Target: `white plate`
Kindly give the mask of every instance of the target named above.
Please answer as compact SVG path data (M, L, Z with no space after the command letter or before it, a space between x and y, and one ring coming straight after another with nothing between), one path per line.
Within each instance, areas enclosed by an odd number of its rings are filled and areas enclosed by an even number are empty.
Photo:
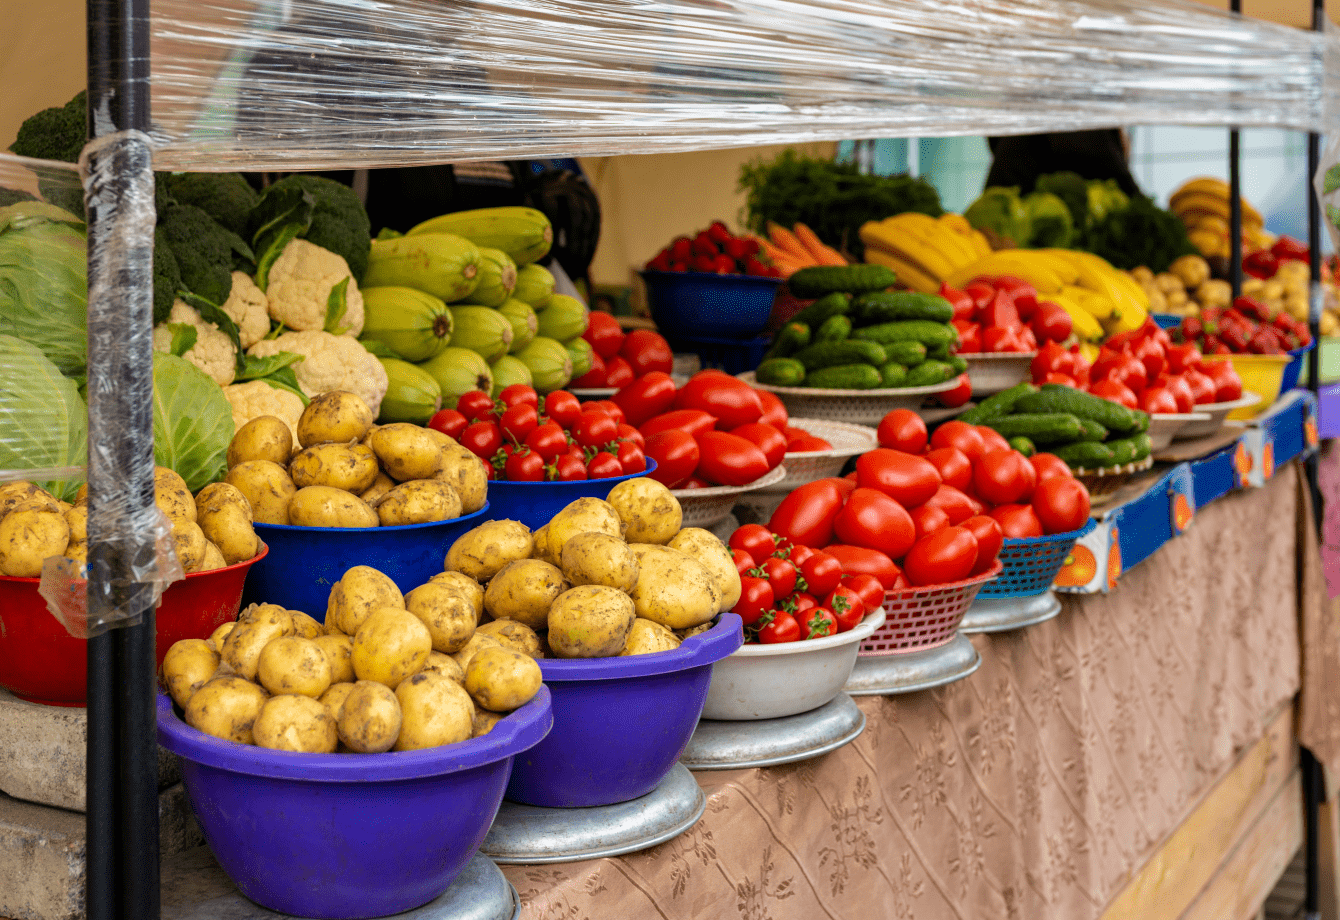
M1196 406L1196 412L1207 414L1210 418L1200 421L1196 421L1183 427L1177 434L1177 439L1187 439L1211 436L1218 432L1231 412L1236 409L1243 408L1255 405L1261 401L1261 396L1253 392L1244 392L1243 396L1237 400L1200 405Z
M919 409L926 397L950 390L958 385L957 378L931 386L896 389L853 390L771 386L758 383L753 372L745 372L737 377L759 389L774 393L780 398L790 415L875 426L891 411L898 408Z
M1190 413L1169 414L1165 413L1153 413L1150 417L1150 425L1147 433L1150 439L1153 452L1166 449L1185 427L1194 423L1206 423L1211 417L1208 412L1194 411Z
M618 388L607 387L605 388L574 388L566 390L580 400L590 400L594 401L605 400L618 392Z

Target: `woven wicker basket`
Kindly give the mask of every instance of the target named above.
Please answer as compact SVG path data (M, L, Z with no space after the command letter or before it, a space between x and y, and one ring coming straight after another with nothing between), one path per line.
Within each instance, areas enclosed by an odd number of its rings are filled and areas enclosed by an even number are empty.
M671 491L680 503L683 515L682 526L709 529L727 517L741 497L757 490L773 487L785 479L788 473L784 464L762 477L744 486L720 486L698 489L676 489Z
M965 614L983 585L993 579L1002 571L1003 565L999 560L986 572L958 582L887 591L885 601L886 618L884 624L862 643L859 655L864 656L891 655L927 649L952 640Z

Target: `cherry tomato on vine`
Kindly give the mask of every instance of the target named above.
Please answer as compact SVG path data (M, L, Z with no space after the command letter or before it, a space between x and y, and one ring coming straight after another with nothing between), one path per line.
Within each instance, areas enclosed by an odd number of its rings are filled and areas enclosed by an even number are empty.
M553 468L556 474L556 479L560 481L576 481L588 479L585 462L580 458L564 453L553 460Z
M771 587L767 579L746 575L741 577L741 597L732 610L740 616L745 626L754 625L774 604L775 598Z
M738 573L742 577L748 574L750 570L755 568L757 564L753 558L746 552L742 550L732 548L731 552L734 563Z
M526 439L538 426L538 413L535 407L527 403L519 403L504 410L500 420L500 426L504 434L518 444L524 443Z
M837 619L835 612L821 606L817 606L798 614L796 620L799 627L800 639L815 639L835 635L842 631Z
M460 395L456 408L467 420L472 421L491 418L494 413L495 404L489 394L477 390L473 390Z
M611 454L602 451L596 454L587 462L586 467L588 478L593 479L611 478L623 475L623 470L618 458Z
M622 470L622 475L626 475L643 472L647 466L645 455L640 447L631 441L618 441L617 458Z
M548 463L568 451L568 442L566 434L556 421L549 421L534 428L526 437L524 442L526 446L537 453Z
M580 417L582 410L580 402L571 393L560 390L548 394L544 399L544 414L551 420L559 424L562 428L567 429L577 422Z
M795 610L789 611L797 615L802 612L819 606L818 600L807 592L795 592L787 600Z
M846 632L858 625L865 616L866 607L862 598L853 588L840 584L824 601L824 607L831 611L837 624L838 632Z
M645 451L645 437L639 430L625 423L620 423L617 427L617 435L618 439L630 441Z
M538 410L539 404L539 396L534 387L524 384L513 384L503 388L498 397L498 401L505 407L509 408L519 405L528 405Z
M860 598L867 612L878 610L883 605L885 596L885 587L875 576L865 573L844 574L840 583L855 592Z
M527 482L536 482L543 481L545 477L545 466L544 459L537 453L523 447L511 454L506 461L504 471L508 481Z
M748 554L754 561L755 565L762 565L777 549L776 538L767 528L759 524L746 524L737 528L728 539L728 547Z
M783 598L790 596L796 589L798 573L793 563L774 556L770 556L760 563L759 568L764 574L773 589L775 598Z
M799 624L792 615L784 611L775 611L770 622L759 629L759 642L765 644L774 644L792 642L799 640L801 634Z
M459 439L461 444L477 456L484 457L492 457L503 445L503 438L501 430L496 422L482 420L473 422L466 428Z
M799 570L805 561L815 554L816 551L807 546L797 545L793 545L788 548L786 558Z
M838 585L843 572L843 566L837 559L826 553L817 551L801 565L801 573L808 587L808 592L817 597L828 596Z
M460 436L470 421L456 409L442 409L433 415L427 426L458 440Z
M604 412L587 410L582 412L581 416L572 430L573 439L579 444L585 447L598 448L617 438L617 422Z

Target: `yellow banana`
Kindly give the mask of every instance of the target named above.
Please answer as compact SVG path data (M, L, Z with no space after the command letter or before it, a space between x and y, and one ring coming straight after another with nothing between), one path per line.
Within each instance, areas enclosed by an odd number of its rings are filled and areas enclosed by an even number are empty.
M1193 192L1203 192L1218 195L1226 199L1230 193L1230 185L1222 179L1217 177L1196 177L1185 182L1174 191L1172 197L1176 198L1182 195Z
M947 226L956 233L963 236L967 236L971 234L973 230L972 225L960 214L951 212L947 212L938 218L941 223Z
M1097 344L1089 342L1081 342L1079 350L1084 359L1091 364L1096 360L1101 350L1101 346Z
M1114 271L1112 276L1117 285L1126 292L1129 297L1143 309L1148 310L1149 304L1149 296L1143 287L1132 277L1124 272Z
M977 254L978 258L984 258L992 253L992 249L985 235L974 228L969 237L969 238Z
M960 271L954 278L966 277L963 283L978 275L1010 275L1028 282L1041 294L1059 292L1063 286L1063 280L1045 260L1038 258L1032 250L1000 250Z
M867 246L865 253L865 262L872 264L881 265L891 269L895 272L898 282L915 291L936 295L941 287L939 281L929 275L920 267L908 262L885 250Z
M1053 294L1040 297L1040 301L1052 302L1064 309L1071 318L1073 331L1080 339L1088 341L1100 341L1104 336L1104 329L1093 316L1071 298L1058 294Z
M1101 321L1109 318L1117 306L1112 300L1100 293L1089 288L1068 286L1062 290L1061 294L1074 302L1097 320Z
M917 212L906 212L884 220L883 224L905 230L939 252L955 269L976 260L976 256L970 244L952 229L934 218Z
M1170 203L1171 210L1179 216L1188 211L1202 211L1220 216L1227 219L1229 214L1229 202L1227 196L1219 196L1201 192L1190 192L1174 198Z
M860 227L860 237L865 246L884 250L920 268L923 273L939 279L944 279L954 271L954 264L938 250L904 227L895 227L883 223L871 221Z
M1072 253L1068 250L1048 249L1040 249L1038 250L1029 250L1030 255L1055 272L1065 285L1073 285L1078 281L1080 274L1079 270L1069 257Z

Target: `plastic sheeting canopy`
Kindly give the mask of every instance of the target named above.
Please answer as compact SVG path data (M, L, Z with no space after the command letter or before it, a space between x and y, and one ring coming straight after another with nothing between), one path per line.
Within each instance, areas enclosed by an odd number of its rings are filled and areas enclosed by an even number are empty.
M1017 133L1123 124L1256 125L1326 131L1340 121L1340 39L1242 18L1190 3L1104 0L473 0L154 0L152 101L157 169L312 169L560 155L626 154L863 137Z

